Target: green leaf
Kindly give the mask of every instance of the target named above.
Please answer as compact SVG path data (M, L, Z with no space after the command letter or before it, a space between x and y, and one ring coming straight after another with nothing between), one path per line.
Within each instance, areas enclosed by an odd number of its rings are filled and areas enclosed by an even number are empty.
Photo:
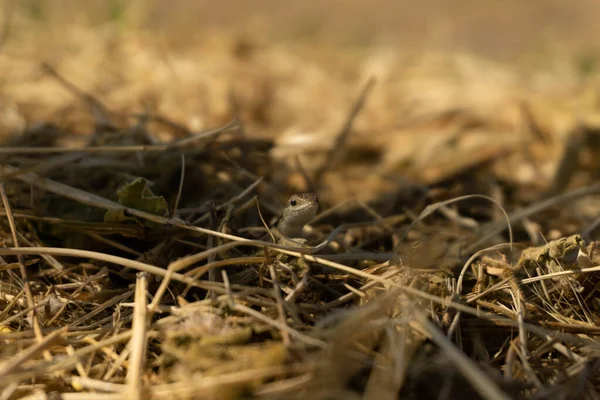
M164 197L155 195L148 186L146 180L142 178L138 178L117 190L118 202L123 206L150 213L155 215L164 216L168 216L168 205ZM124 210L110 210L105 213L105 222L123 222L129 220L137 220L134 218L126 215Z

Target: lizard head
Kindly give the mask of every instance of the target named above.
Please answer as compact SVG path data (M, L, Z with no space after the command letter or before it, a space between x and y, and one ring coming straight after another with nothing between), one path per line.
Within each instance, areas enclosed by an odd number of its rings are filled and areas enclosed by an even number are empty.
M301 228L315 217L319 206L316 194L312 193L306 193L302 194L293 194L288 201L287 205L282 214L282 221L287 227Z

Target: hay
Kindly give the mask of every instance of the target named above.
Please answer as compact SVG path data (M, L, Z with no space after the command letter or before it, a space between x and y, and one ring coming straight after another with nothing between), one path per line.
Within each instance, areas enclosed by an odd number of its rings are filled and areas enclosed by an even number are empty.
M596 74L580 80L573 71L522 70L464 54L411 54L382 49L334 56L252 42L251 38L215 34L190 55L173 48L165 55L149 44L152 35L124 33L112 26L99 31L74 24L64 42L77 56L33 57L44 45L26 36L3 42L0 55L0 127L2 131L0 257L0 399L139 398L452 398L468 395L489 399L528 398L594 398L598 385L600 305L596 298L600 260L594 239L598 227L597 140ZM287 195L310 190L318 192L322 211L306 230L310 247L298 248L273 244L265 227L277 217Z

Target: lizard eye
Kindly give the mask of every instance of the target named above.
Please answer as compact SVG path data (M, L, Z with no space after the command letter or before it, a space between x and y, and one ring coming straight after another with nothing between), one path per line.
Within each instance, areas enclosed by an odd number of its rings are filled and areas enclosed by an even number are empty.
M291 199L290 202L291 206L295 206L297 203L296 199Z

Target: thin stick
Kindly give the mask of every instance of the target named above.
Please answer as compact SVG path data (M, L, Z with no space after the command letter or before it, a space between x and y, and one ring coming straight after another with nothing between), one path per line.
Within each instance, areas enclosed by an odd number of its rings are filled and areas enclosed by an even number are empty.
M30 172L37 173L47 173L51 171L62 167L68 164L73 163L83 157L83 155L79 153L71 153L69 154L64 154L50 158L42 162L39 162L29 167L21 169L15 172L0 175L0 180L4 181L15 177L21 174Z
M87 378L88 374L81 362L79 362L74 366L81 377ZM74 355L75 350L72 345L68 345L65 349L67 354L70 356Z
M347 228L348 225L342 225L332 231L324 241L315 247L301 248L276 244L269 242L255 241L245 238L195 226L188 225L176 219L170 219L135 209L124 207L120 204L101 197L46 178L42 178L35 174L31 173L27 173L17 177L17 179L84 204L108 210L122 211L123 210L132 215L141 218L160 224L177 226L179 228L198 232L244 243L248 245L259 246L269 246L275 249L294 249L299 252L306 253L315 253L326 247L340 232ZM363 259L384 260L397 257L393 254L362 253L358 254L343 254L328 256L333 259ZM9 165L0 165L0 171L3 170L11 172L19 170Z
M370 77L354 103L342 128L336 136L336 141L327 155L326 160L315 173L314 185L317 186L321 183L323 173L331 167L334 163L338 161L344 148L344 143L349 135L354 121L362 108L369 93L374 85L376 80L374 77Z
M39 302L32 307L28 307L25 309L20 311L1 321L0 322L0 326L7 326L12 322L20 319L25 315L29 313L33 310L36 310L45 306L49 301L48 299L43 299L43 300Z
M594 266L592 267L579 269L569 270L565 270L551 273L544 275L535 276L533 277L520 279L518 282L520 284L529 284L541 281L559 278L559 277L584 274L600 271L600 266ZM498 287L498 289L504 289L508 287L507 282L503 285Z
M130 153L131 152L163 152L170 149L189 147L191 143L204 139L211 138L222 133L237 129L237 125L230 123L223 126L201 132L188 138L186 138L166 144L148 145L112 146L75 147L0 147L0 154L36 154L69 153L103 153L107 152L111 153L122 152Z
M419 324L421 325L431 338L449 357L464 376L472 385L475 390L484 398L490 400L509 400L512 398L500 389L482 370L450 341L445 336L432 322L417 309L414 309L414 315Z
M165 269L157 267L137 261L102 253L90 251L74 249L39 247L32 247L30 248L0 248L0 255L26 255L47 254L57 256L61 256L83 258L88 258L102 261L142 271L162 277L168 276ZM216 290L225 293L220 285L216 284L211 284L207 282L200 282L193 279L177 273L172 273L172 279L196 287L206 290Z
M269 318L260 312L246 306L234 302L233 307L234 310L251 316L256 319L268 325L285 332L308 345L314 346L320 348L327 348L328 344L321 340L311 337L292 328L287 325Z
M103 392L114 393L119 393L124 392L127 388L127 386L123 384L108 382L104 380L99 380L86 377L81 377L73 376L66 380L74 387L79 387L90 390Z
M23 284L23 288L25 292L28 306L31 310L29 316L37 340L41 343L44 341L43 333L39 324L35 304L31 290L30 284L25 267L22 255L18 255L18 261L21 277ZM15 223L8 198L5 190L4 183L0 183L0 194L6 213L15 247L19 248L19 242ZM44 358L48 361L52 359L51 355L46 349L44 352Z
M1 363L0 364L0 379L13 371L18 369L23 363L41 353L56 342L69 328L64 327L51 333L41 341L20 352L15 356Z
M95 119L97 127L110 127L114 126L110 118L110 113L106 107L98 100L90 94L85 92L77 86L62 76L53 68L49 64L44 62L42 65L43 70L59 82L63 86L82 101L90 108Z
M286 296L285 301L286 303L290 304L294 303L296 299L308 286L308 274L305 274L302 278L296 285L292 291Z
M11 371L5 376L9 379L20 380L30 379L42 374L49 374L70 368L76 365L83 356L93 353L102 348L108 346L123 342L130 339L132 332L133 331L129 330L116 335L77 350L74 354L67 357L59 358L55 358L51 361L46 361L33 365L22 371Z
M172 217L174 218L176 215L183 189L185 176L185 154L181 153L181 172L179 185L177 194L173 208Z
M451 307L474 316L516 327L519 325L512 319L492 314L449 300L397 283L391 280L324 259L294 251L279 249L274 249L278 252L297 257L304 257L306 261L317 263L337 269L356 276L401 289L405 292L447 307ZM70 249L42 247L32 248L0 248L0 255L33 254L46 254L96 259L143 271L163 277L167 275L166 270L136 261L110 255L89 251ZM548 335L576 344L590 346L596 348L600 345L595 341L564 333L539 327L530 323L523 324L529 331L545 338ZM199 282L178 273L173 273L173 279L187 284L207 290L214 290L224 294L227 292L222 285L215 283ZM593 268L600 272L600 266ZM540 280L536 277L531 279Z
M260 368L224 373L214 376L205 376L201 379L191 380L183 380L179 382L158 385L153 388L153 395L158 399L189 398L197 398L205 390L228 385L234 385L246 382L263 380L271 377L282 376L298 373L305 373L310 371L313 367L307 363L292 363L294 364L264 367ZM213 393L220 393L216 391Z
M216 270L212 269L209 272L208 280L211 282L217 282L217 274ZM208 236L207 241L207 247L209 250L214 247L214 236ZM214 305L217 298L217 293L211 290L208 294ZM216 257L216 253L211 253L207 260L210 264ZM215 217L211 219L211 229L216 222L216 214ZM213 208L213 213L210 214L215 214Z
M147 309L146 304L147 282L147 278L145 273L139 273L137 277L135 297L135 308L132 325L132 336L129 345L131 349L130 366L127 376L128 392L128 397L134 399L142 399L142 373L144 365L147 343L147 337L146 333L147 327Z
M285 313L284 306L284 301L281 292L280 286L278 281L276 272L274 267L272 264L269 266L269 270L272 282L273 287L274 297L276 301L277 309L279 316L280 323L287 326ZM290 336L288 332L281 330L284 346L289 346L290 342Z
M400 241L402 243L414 225L440 208L457 202L474 198L480 198L494 203L502 212L505 218L506 224L501 225L507 227L509 231L509 240L511 256L513 251L513 240L512 221L502 205L496 200L488 196L476 194L472 195L467 195L458 197L444 201L429 205L424 209L415 221L408 227ZM471 253L471 251L467 251L467 253Z
M52 257L48 255L45 255L41 257L53 268L58 271L60 271L64 270L64 267L59 261ZM33 247L36 245L35 244L22 234L18 232L17 232L20 242L23 243L29 247Z
M599 193L600 193L600 182L595 184L553 197L543 200L509 214L509 220L510 224L514 224L530 216L553 206L572 201L578 198ZM497 221L486 225L476 232L479 238L465 248L465 253L471 253L490 238L500 233L507 227L505 223Z
M263 182L263 177L260 177L257 179L243 191L239 194L233 197L226 202L216 207L216 211L220 211L225 208L231 205L235 204L244 198L248 195L257 187ZM205 221L210 218L210 213L206 213L201 217L200 217L194 221L194 224L198 224Z
M172 277L173 271L173 267L167 268L167 272L160 285L154 296L152 301L149 307L149 312L152 313L156 312L164 294L165 294ZM198 278L193 278L196 279Z
M229 306L229 307L233 308L235 305L235 303L228 276L226 271L222 269L221 273L226 293L227 298L227 302Z
M0 326L5 325L4 318L11 313L12 309L18 305L21 298L25 293L22 288L17 294L10 297L7 295L2 295L1 297L3 301L9 301L9 304L6 305L3 310L0 311Z
M353 299L358 294L351 292L342 296L337 299L325 304L325 308L328 309L341 305ZM383 274L382 277L386 279L390 279L394 276L402 272L403 271L399 268L393 269ZM363 292L375 286L380 284L380 282L374 281L370 281L360 287L360 291Z
M298 172L301 174L306 182L307 187L309 192L315 192L317 191L315 186L311 179L306 170L303 166L301 162L299 154L298 156L297 154L294 158Z
M114 296L102 304L92 311L82 316L74 321L70 322L69 326L71 329L86 321L91 318L105 310L116 305L120 303L129 297L132 293L130 290L118 296Z

